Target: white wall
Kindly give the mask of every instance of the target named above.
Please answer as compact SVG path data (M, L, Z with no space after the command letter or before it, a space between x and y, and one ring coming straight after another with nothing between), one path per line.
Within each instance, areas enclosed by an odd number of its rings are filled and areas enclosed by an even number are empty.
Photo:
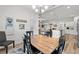
M43 20L43 23L46 24L47 24L45 31L47 29L51 29L49 28L49 24L53 24L52 26L52 28L56 28L56 30L58 30L62 29L63 30L63 34L72 34L76 35L76 28L74 20L73 22L74 18L73 17L72 21L64 20L63 18L63 21L58 19L58 21L56 20ZM67 30L66 28L67 27L72 27L73 29L74 30L71 29ZM53 25L56 24L57 24L57 27L54 27ZM66 26L65 28L64 24L66 24Z
M22 39L22 37L24 32L28 30L31 30L31 27L35 27L33 28L34 34L38 34L38 25L37 21L38 23L38 18L36 14L30 11L28 11L30 10L25 7L19 6L0 6L0 31L6 31L7 32L7 30L5 28L6 23L6 19L7 17L11 17L14 21L13 25L14 23L14 27L13 31L10 31L14 34L11 36L7 36L8 39L13 40L14 40L18 43L22 42L23 37ZM20 22L16 22L16 19L20 19L27 20L27 23L25 23L25 30L19 30L19 26ZM6 34L7 34L8 33L6 33Z
M79 20L79 16L78 16L74 17L75 26L74 24L75 28L74 26L75 30L75 34L78 35L77 28L77 24L78 22L77 21Z

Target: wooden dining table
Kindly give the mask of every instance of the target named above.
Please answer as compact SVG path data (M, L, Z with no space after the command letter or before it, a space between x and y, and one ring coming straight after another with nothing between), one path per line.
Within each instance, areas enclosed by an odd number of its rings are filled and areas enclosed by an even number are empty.
M51 53L58 47L59 43L59 38L53 37L49 37L42 35L33 35L35 36L31 36L31 44L40 51L45 54L50 54Z

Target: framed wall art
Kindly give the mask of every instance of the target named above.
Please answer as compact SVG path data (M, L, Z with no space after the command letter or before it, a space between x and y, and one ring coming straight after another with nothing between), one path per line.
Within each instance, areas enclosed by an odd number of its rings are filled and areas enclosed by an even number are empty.
M19 24L19 29L25 29L25 24Z

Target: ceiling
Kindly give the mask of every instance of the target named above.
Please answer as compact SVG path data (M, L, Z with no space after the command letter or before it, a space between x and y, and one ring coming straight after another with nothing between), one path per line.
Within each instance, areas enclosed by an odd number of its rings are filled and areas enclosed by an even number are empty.
M22 5L22 7L26 7L24 8L28 9L33 12L37 14L39 14L41 12L35 12L35 11L32 7L32 5ZM44 13L42 13L43 14L46 12L50 11L49 10L49 9L58 7L55 5L45 5L48 6L48 10L47 8ZM40 9L38 6L40 5L34 5L38 8L36 9ZM43 4L41 8L44 9L45 4L44 6Z
M52 20L52 19L55 19L56 20L56 19L68 19L68 18L72 18L76 16L79 16L79 5L48 5L48 9L47 10L45 10L45 12L42 14L42 18L47 19L47 20ZM35 12L36 14L39 14L39 13L37 13L32 9L32 5L28 5L27 8L29 8L29 10L31 10L32 12ZM25 7L26 7L26 6Z
M48 20L49 19L50 20L55 19L59 20L57 19L68 19L72 18L76 16L79 16L79 5L68 5L70 6L66 5L62 5L55 8L52 8L45 12L42 16L44 18Z
M42 13L42 16L41 17L47 20L62 20L60 19L65 20L72 20L73 17L78 16L79 16L79 5L48 5L48 9L44 11L46 12ZM35 11L32 7L32 5L16 5L14 6L19 6L24 8L31 12L32 13L36 13L34 14L39 15L39 13L35 12Z

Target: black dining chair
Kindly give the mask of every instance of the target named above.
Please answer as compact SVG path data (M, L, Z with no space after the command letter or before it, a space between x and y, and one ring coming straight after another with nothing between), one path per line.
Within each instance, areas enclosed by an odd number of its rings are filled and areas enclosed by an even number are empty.
M61 38L60 36L59 42L58 53L59 54L61 54L63 52L65 44L65 39L63 35Z
M58 48L53 51L52 54L62 54L62 53L64 49L65 44L65 40L64 36L61 36L59 39L59 44Z
M24 54L26 51L27 48L27 54L31 54L32 53L30 41L30 36L24 35L25 36L24 41Z
M5 31L0 31L0 46L4 46L6 50L6 53L8 53L8 46L11 44L13 44L13 49L15 46L15 41L13 40L7 40L6 37Z
M23 50L25 54L27 48L27 54L28 54L32 53L31 48L31 42L30 44L31 40L30 41L31 38L29 37L33 35L33 31L26 31L26 33L24 35L25 38L23 40L24 44L23 48L25 49Z
M24 54L27 48L27 54L35 54L39 52L39 50L35 48L35 47L31 45L31 36L33 35L33 31L26 31L26 34L23 36L25 36L24 41Z

